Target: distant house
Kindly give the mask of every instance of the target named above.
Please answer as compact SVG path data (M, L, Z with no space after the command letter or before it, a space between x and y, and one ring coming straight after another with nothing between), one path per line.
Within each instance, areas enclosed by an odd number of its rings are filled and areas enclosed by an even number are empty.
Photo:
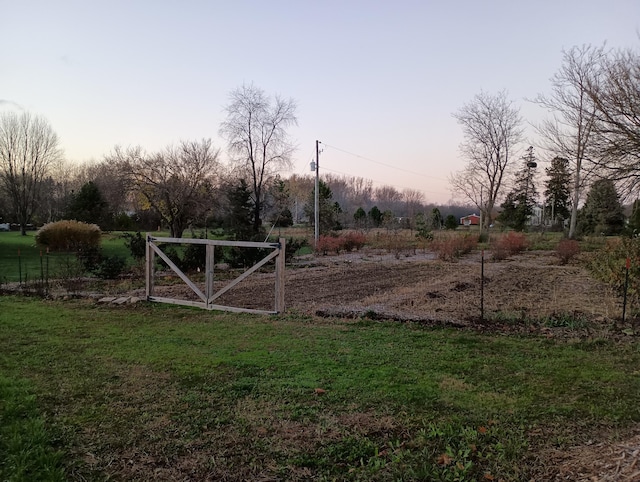
M469 226L479 225L480 223L480 216L475 214L471 214L460 218L460 225Z

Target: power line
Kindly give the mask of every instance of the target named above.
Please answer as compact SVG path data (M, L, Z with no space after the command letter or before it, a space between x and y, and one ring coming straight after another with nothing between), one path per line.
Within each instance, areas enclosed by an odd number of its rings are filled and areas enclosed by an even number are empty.
M427 178L445 181L447 180L437 177L428 175L414 171L395 166L372 159L346 150L338 147L327 144L323 142L322 145L347 154L367 161L387 167L408 173L421 176Z

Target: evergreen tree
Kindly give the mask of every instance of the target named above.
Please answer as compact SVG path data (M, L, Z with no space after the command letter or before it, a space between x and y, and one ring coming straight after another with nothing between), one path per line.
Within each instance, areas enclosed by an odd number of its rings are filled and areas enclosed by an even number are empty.
M440 211L437 207L432 209L431 214L430 222L431 226L431 229L438 230L442 229L443 224L444 220Z
M253 218L254 214L252 194L245 179L240 179L239 184L228 188L227 197L229 208L228 212L223 221L223 225L226 230L231 233L236 240L248 240L252 239L254 226Z
M433 239L433 233L431 232L431 228L433 223L428 223L425 216L422 212L418 212L415 217L416 237L419 239L428 241ZM441 229L439 225L437 229Z
M327 184L320 180L319 183L319 233L326 233L334 230L343 229L338 221L338 216L342 211L339 202L333 202L333 193ZM315 206L315 187L304 209L306 214L314 226L315 218L314 212Z
M382 223L383 219L383 214L377 206L373 206L370 210L368 214L369 217L373 226L376 227L380 227Z
M272 206L269 219L270 223L278 227L287 227L293 225L293 216L289 208L290 192L286 182L277 174L269 191L269 198L272 204Z
M533 148L529 147L528 153L524 158L524 164L521 169L517 172L514 187L508 194L501 206L503 210L497 218L501 223L518 231L522 231L526 228L527 222L533 213L533 208L537 198L537 192L534 180L534 176L536 165L533 154Z
M581 211L579 221L580 229L583 234L593 234L614 235L619 234L623 231L625 224L625 218L620 199L613 181L608 179L599 179L593 183L587 195L587 198Z
M545 183L545 210L549 215L554 225L562 222L570 217L570 212L571 174L569 171L569 162L566 158L556 157L551 162L550 167L546 168L547 179Z
M451 214L450 214L445 217L444 225L445 229L450 230L455 230L459 226L459 222L458 217L457 219L455 215Z
M354 220L357 227L362 228L366 226L367 215L363 208L361 207L360 207L355 211L354 216Z
M73 195L65 213L66 218L88 223L93 223L98 225L103 229L109 229L111 224L111 215L109 212L107 203L104 199L99 189L94 183L90 181L82 186L78 193Z

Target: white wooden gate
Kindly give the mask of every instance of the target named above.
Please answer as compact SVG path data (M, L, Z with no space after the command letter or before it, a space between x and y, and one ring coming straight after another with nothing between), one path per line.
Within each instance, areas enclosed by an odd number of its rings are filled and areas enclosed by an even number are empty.
M191 239L160 237L155 237L147 232L146 239L146 299L151 301L200 307L205 309L266 314L282 313L285 309L284 301L285 283L285 238L280 238L277 243L261 242L229 241L201 239ZM214 301L268 262L275 258L275 297L274 310L262 310L214 304ZM274 249L271 253L251 267L218 291L214 293L214 252L215 246L232 246L244 248L261 248ZM167 256L158 246L157 243L190 244L205 244L205 287L204 292L183 273ZM159 256L191 289L200 299L200 301L193 301L154 296L155 262L155 255Z

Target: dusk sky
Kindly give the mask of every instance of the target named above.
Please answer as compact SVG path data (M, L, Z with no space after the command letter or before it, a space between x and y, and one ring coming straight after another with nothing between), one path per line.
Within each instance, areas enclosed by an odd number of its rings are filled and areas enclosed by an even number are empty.
M67 159L76 162L99 160L116 146L140 146L151 152L181 140L209 138L225 150L218 132L230 91L244 83L298 101L298 126L290 131L297 148L291 173L309 174L317 138L325 144L320 160L321 171L370 178L375 183L422 190L427 202L445 202L452 197L447 177L464 166L458 150L463 131L451 115L482 90L492 94L506 88L526 121L537 122L545 114L526 100L549 90L549 79L560 66L563 49L585 44L640 48L640 0L426 1L240 1L129 1L0 0L0 109L26 110L45 117L59 136ZM532 128L527 128L528 139L522 150L534 143Z

